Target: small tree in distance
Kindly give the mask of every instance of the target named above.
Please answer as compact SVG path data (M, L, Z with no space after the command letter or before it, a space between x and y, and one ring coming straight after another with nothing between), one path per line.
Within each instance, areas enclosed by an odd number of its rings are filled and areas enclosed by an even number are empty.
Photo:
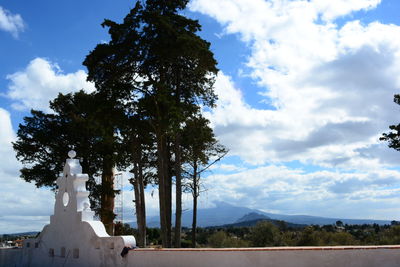
M387 141L389 147L394 149L398 151L400 151L400 124L396 124L398 125L390 125L389 128L392 131L388 133L383 133L381 138L380 136L380 139L382 141ZM395 94L397 95L394 95L394 101L395 103L400 105L400 96L399 94Z

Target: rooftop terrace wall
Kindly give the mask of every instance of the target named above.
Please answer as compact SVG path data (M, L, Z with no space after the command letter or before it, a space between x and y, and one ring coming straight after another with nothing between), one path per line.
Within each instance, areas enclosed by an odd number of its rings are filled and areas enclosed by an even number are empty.
M264 248L226 249L139 249L131 250L126 256L122 258L119 251L114 251L113 257L119 258L117 265L108 261L100 261L96 258L91 259L89 255L81 255L81 258L67 257L63 258L46 255L47 258L42 258L43 262L34 261L36 262L22 261L23 253L23 249L0 249L0 266L129 266L152 267L258 267L270 266L289 267L373 267L377 266L392 267L396 267L400 266L400 246L347 246L345 247L286 247Z
M142 249L134 251L128 255L127 262L143 267L153 267L157 266L174 267L241 267L250 266L254 267L269 266L298 267L346 267L351 267L400 266L400 246L390 246L372 247L298 247L292 248L288 247L243 249L169 249L156 250Z

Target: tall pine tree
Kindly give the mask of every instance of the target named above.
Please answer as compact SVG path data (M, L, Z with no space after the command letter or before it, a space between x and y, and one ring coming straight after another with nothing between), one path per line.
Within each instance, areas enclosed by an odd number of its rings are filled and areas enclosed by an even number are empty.
M129 101L137 104L148 121L155 136L157 155L157 178L159 190L160 218L163 247L171 247L172 179L172 173L176 176L178 188L180 179L180 140L179 133L182 123L192 114L198 112L200 105L207 106L213 106L217 97L212 90L217 71L216 62L210 49L210 44L196 34L202 28L197 21L184 17L178 13L187 6L188 0L148 0L143 3L137 2L135 6L120 24L106 19L102 26L108 27L111 38L110 43L100 44L89 54L84 62L88 69L88 80L94 82L99 91L115 97L121 103ZM171 150L175 155L175 166L172 172L171 161ZM180 203L181 197L178 192L177 199L177 212L181 212ZM180 213L175 219L180 223ZM171 148L170 143L176 144ZM181 236L179 232L174 234Z

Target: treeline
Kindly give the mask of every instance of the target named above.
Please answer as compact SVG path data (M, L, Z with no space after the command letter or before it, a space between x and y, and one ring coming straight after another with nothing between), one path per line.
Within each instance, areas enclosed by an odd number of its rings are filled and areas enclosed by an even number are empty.
M197 246L206 248L253 247L295 246L336 246L359 245L391 245L400 244L400 225L380 225L376 224L370 225L331 225L319 226L315 225L306 227L301 229L287 228L281 223L279 227L270 222L262 221L252 227L242 227L220 228L216 227L200 228L197 229ZM160 244L160 229L156 228L147 229L149 234L147 237L150 245L156 246ZM191 241L189 237L191 234L191 229L187 228L183 228L183 235L182 246L187 247L191 246ZM131 228L127 225L118 229L123 233L135 233L136 230Z
M114 199L117 192L113 187L115 168L132 173L130 181L134 190L134 202L138 228L137 238L139 246L146 246L146 217L145 188L150 184L158 187L162 243L164 247L181 247L182 191L193 195L193 228L196 228L197 199L201 191L200 178L209 167L227 153L227 149L218 143L207 119L203 117L202 110L214 108L217 99L213 87L218 68L209 43L196 35L201 29L199 22L181 15L187 4L187 0L164 1L160 0L138 1L121 23L105 20L102 26L108 29L110 41L98 45L87 56L83 63L88 69L88 81L95 83L96 91L92 93L80 92L60 95L50 102L51 113L33 110L19 126L16 141L13 145L19 160L24 164L20 175L25 181L35 183L37 187L49 187L56 191L55 181L62 171L68 151L73 148L81 161L83 172L89 175L88 187L92 207L103 222L109 234L114 234ZM172 209L175 204L175 226L172 226ZM176 203L171 200L174 186ZM97 184L94 177L101 177L101 183ZM192 243L196 244L195 230Z

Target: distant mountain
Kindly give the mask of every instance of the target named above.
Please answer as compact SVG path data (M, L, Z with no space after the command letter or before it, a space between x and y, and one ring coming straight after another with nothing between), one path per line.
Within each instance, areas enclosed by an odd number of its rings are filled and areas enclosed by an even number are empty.
M323 225L334 224L339 220L343 222L345 224L359 224L357 225L364 224L373 224L375 223L381 225L389 224L392 222L388 220L361 219L354 219L334 218L330 218L314 216L302 215L285 215L279 214L263 213L274 219L281 220L283 220L289 222L300 224L305 224L312 225L310 224L319 225Z
M197 213L197 226L202 227L213 226L226 224L233 223L245 215L252 212L260 213L262 212L244 207L240 207L234 206L224 202L215 202L216 207L204 209L199 209ZM182 226L187 227L191 227L192 223L192 218L193 214L192 210L188 210L182 214ZM159 220L158 216L147 217L148 225L150 227L159 227ZM136 223L132 223L132 226L136 227Z
M28 232L18 233L4 234L0 234L0 236L12 236L10 237L19 236L35 236L40 232L34 231L36 232Z
M242 227L250 227L254 226L260 222L265 221L269 222L279 227L282 226L282 222L285 223L286 226L290 228L303 228L307 226L308 225L302 224L296 224L282 221L283 220L277 220L271 219L267 216L253 212L248 214L247 214L238 220L234 223L230 224L226 224L218 226L210 226L213 227L221 228Z
M277 226L276 220L266 219L255 219L257 220L243 221L239 222L230 224L226 224L217 226L211 226L206 228L224 228L241 227L252 227L256 225L260 222L264 221L268 221L272 223Z
M311 224L318 225L334 224L339 220L346 224L380 224L378 225L390 224L391 221L387 220L356 219L331 218L303 215L288 215L269 213L254 209L243 207L234 206L224 202L216 202L214 208L199 209L197 217L198 219L197 225L200 227L217 226L236 223L242 221L257 220L257 215L261 219L265 218L276 220L282 220L289 223L311 225ZM182 226L187 227L191 227L192 221L192 210L182 213ZM147 223L148 227L159 227L159 216L147 217ZM131 226L136 228L136 224L134 221Z
M235 223L237 223L253 221L266 220L271 218L267 216L259 213L253 212L251 212L238 219Z

